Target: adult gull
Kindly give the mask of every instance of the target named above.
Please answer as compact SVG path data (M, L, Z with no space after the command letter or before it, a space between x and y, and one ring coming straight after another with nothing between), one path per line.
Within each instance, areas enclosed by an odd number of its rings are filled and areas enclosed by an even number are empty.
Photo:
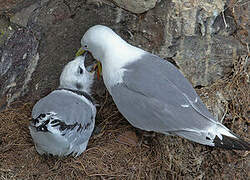
M87 30L81 40L81 45L83 49L92 53L93 57L101 62L102 66L102 73L104 82L117 107L124 117L135 127L148 131L153 131L165 134L172 134L181 136L195 142L205 145L220 147L228 149L249 150L250 146L248 142L244 141L215 119L211 114L203 103L190 83L177 68L170 63L157 56L129 44L120 37L111 29L102 25L96 25Z
M39 154L50 154L60 156L65 156L71 154L76 157L80 155L86 148L94 127L96 112L96 108L90 95L91 88L93 81L94 73L91 73L86 70L84 64L86 53L82 56L79 56L65 66L60 77L60 86L48 95L37 102L33 108L32 113L32 119L29 127L31 135L35 144L36 149Z

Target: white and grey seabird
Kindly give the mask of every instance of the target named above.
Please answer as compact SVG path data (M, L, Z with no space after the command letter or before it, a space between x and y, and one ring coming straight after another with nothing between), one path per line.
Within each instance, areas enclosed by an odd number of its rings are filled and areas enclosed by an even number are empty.
M189 81L183 75L175 66L159 57L129 44L120 37L111 29L102 25L96 25L87 30L81 40L81 45L83 49L91 52L94 58L100 61L102 65L102 72L105 85L107 88L119 110L128 121L135 127L148 131L153 131L165 134L172 134L181 136L195 142L205 145L220 147L228 149L250 150L249 142L244 141L215 119L208 110L199 97Z
M32 113L32 119L29 127L31 135L35 144L36 149L39 154L50 154L60 156L65 156L71 154L76 157L80 155L86 148L90 137L94 128L96 112L96 108L90 94L93 81L94 73L91 73L86 70L84 64L86 52L83 56L77 57L66 65L63 70L60 77L60 86L48 95L37 102L33 108Z

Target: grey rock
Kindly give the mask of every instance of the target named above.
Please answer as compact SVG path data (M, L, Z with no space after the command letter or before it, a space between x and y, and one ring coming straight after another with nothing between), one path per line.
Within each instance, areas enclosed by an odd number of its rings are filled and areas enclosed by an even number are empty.
M0 91L0 95L1 99L0 104L0 109L3 109L15 100L16 100L23 96L28 90L28 84L35 69L39 58L37 51L38 45L38 41L34 37L31 31L27 30L28 29L19 28L7 41L1 51L0 54L1 59L0 64L0 82L1 86Z
M233 59L237 59L237 57L241 55L246 54L246 51L240 42L231 37L227 37L216 35L216 36L204 38L200 37L186 37L180 40L180 43L175 47L177 54L173 58L187 78L191 81L194 86L206 86L211 84L217 80L221 78L226 74L230 73L233 66Z
M204 30L208 27L205 27L206 25L207 20L212 18L213 19L224 10L225 1L221 0L217 0L207 1L209 0L194 1L190 0L184 1L173 0L172 7L170 10L169 17L176 25L175 29L176 33L174 34L178 33L187 36L192 36L197 35L197 26L200 25L204 32ZM212 23L207 26L213 25L213 21Z
M3 0L5 1L0 1L0 14L5 13L12 14L10 15L14 14L19 11L23 9L24 8L28 7L33 4L40 1L36 0L13 0L15 1L11 0Z
M134 13L138 14L143 13L155 7L157 0L113 0L114 3L118 6L133 13Z
M233 17L233 15L229 9L228 8L225 12L221 12L215 19L213 24L212 25L212 30L213 34L218 34L226 37L231 35L236 32L236 26L237 26Z
M27 26L28 20L31 15L35 9L39 7L39 4L37 3L35 3L33 4L28 7L23 9L19 12L17 12L14 16L13 15L10 19L11 22L19 25L25 27Z
M9 21L8 17L7 17L4 15L0 15L0 47L2 47L7 39L8 39L12 36L14 32L16 27L12 25Z

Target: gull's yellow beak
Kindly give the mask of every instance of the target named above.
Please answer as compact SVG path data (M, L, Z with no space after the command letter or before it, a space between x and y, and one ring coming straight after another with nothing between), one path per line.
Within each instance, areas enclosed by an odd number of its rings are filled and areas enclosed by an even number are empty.
M76 57L80 56L86 51L84 49L80 48L79 49L76 54Z
M95 71L97 71L97 77L99 81L101 74L102 76L102 67L100 61L97 60L97 62L94 66L92 72ZM75 55L76 55L76 57L80 56L87 50L85 50L81 48L80 48Z

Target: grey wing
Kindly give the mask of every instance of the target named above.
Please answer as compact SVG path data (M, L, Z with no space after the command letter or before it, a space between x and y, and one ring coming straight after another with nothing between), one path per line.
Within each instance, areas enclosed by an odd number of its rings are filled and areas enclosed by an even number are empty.
M188 81L173 65L149 53L148 55L144 56L142 60L130 64L125 67L126 70L123 77L123 83L120 84L111 88L111 93L116 104L123 115L135 126L145 130L153 130L158 132L183 131L192 131L201 130L216 122L206 107L202 102L190 83Z
M56 90L51 93L37 102L32 111L32 117L37 118L41 114L45 114L50 112L55 114L54 120L60 120L56 121L55 128L57 123L61 127L59 128L62 132L69 142L73 142L75 144L81 144L88 140L93 130L95 122L96 108L92 103L91 105L87 103L82 99L76 96L71 93L68 93L64 91Z

